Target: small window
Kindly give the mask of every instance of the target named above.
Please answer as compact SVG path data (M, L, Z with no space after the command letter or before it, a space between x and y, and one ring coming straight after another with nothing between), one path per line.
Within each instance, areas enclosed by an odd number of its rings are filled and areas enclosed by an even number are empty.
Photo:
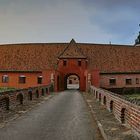
M139 78L136 78L136 84L139 84Z
M115 78L111 78L110 80L109 78L109 84L112 85L116 85L116 79Z
M67 65L67 61L65 60L63 60L63 66L66 66Z
M9 79L8 75L3 75L2 78L2 83L8 83L9 81Z
M78 60L78 66L81 66L81 60Z
M38 76L37 78L37 82L38 84L42 84L42 76Z
M26 77L24 75L20 75L22 76L19 76L19 83L23 84L26 83Z
M128 78L126 80L126 85L131 85L132 83L132 79Z

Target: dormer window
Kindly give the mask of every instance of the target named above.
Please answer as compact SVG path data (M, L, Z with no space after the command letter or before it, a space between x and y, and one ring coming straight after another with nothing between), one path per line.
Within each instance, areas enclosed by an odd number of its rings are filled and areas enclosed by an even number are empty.
M66 66L67 64L67 60L63 60L63 66Z

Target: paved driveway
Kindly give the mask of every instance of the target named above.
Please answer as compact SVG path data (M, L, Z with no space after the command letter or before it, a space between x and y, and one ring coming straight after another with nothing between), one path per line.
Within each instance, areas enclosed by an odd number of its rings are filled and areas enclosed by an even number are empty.
M94 134L90 117L86 104L84 101L82 96L78 91L74 90L67 90L69 91L62 92L40 105L36 107L16 120L15 120L8 124L3 128L0 129L0 140L94 140Z

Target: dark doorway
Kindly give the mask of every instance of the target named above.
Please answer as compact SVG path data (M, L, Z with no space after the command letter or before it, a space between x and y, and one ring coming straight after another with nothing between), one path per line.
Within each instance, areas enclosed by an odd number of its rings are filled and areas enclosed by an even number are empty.
M72 84L72 80L69 80L69 84Z

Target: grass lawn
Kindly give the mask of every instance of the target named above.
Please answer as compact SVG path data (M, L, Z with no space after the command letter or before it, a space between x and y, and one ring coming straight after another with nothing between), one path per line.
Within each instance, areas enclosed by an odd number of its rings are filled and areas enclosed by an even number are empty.
M140 99L140 94L136 93L138 94L130 94L124 95L130 99Z
M0 87L0 92L8 91L15 90L15 88L4 87Z

